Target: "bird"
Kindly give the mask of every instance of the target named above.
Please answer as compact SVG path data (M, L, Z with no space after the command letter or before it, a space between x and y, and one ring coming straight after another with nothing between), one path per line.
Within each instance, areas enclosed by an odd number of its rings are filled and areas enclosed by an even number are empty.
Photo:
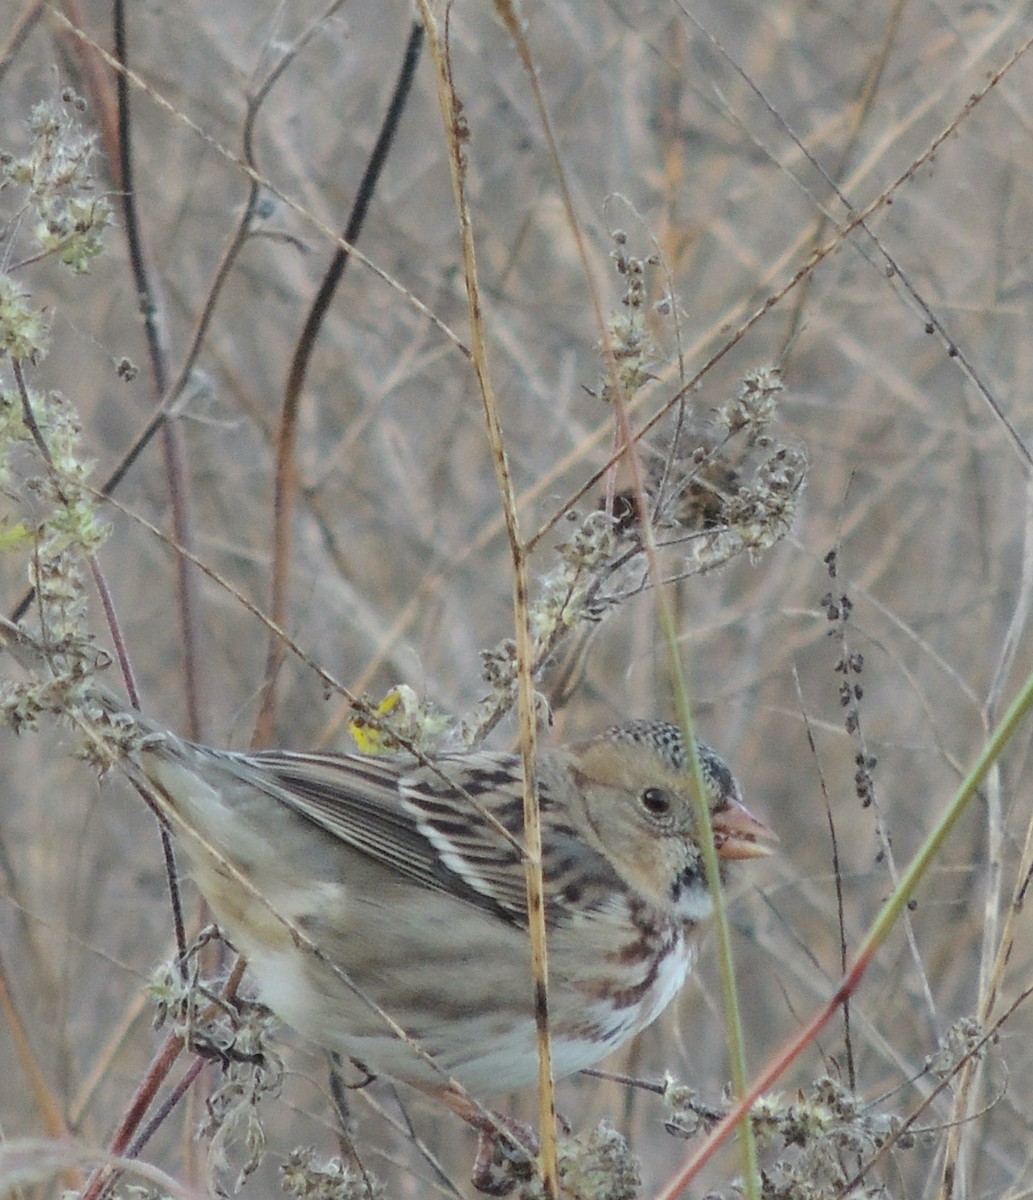
M462 1116L472 1112L460 1096L508 1093L536 1083L538 1069L524 853L523 758L508 752L460 750L427 756L269 750L236 753L189 741L125 708L124 702L98 685L90 695L94 716L105 715L131 779L169 826L189 871L229 941L246 959L260 1002L318 1047L378 1074L445 1097ZM677 995L693 964L699 933L712 911L693 796L697 784L690 748L679 727L659 720L632 720L580 741L540 749L536 763L548 957L548 1013L556 1078L593 1066L657 1018ZM695 743L719 866L771 854L776 835L744 806L739 784L723 759L704 742ZM4 622L1 637L13 649L26 637Z
M369 1071L431 1090L451 1079L474 1094L514 1091L537 1079L523 839L523 764L519 755L484 751L446 753L422 763L412 757L278 750L244 753L218 750L154 730L133 750L133 763L173 826L194 880L232 944L245 956L261 1001L282 1020L324 1049L351 1059ZM549 974L548 998L555 1076L562 1077L593 1065L658 1017L679 991L692 965L697 931L712 911L691 797L695 781L681 730L663 722L637 721L611 727L595 738L540 751L537 761ZM772 833L744 807L735 777L712 748L698 743L717 856L722 863L762 856L771 850Z

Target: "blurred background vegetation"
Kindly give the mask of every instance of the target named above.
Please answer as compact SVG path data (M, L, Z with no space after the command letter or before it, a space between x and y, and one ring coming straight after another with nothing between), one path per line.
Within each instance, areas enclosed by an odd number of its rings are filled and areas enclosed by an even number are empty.
M661 409L687 377L722 352L689 396L690 420L701 423L759 366L779 364L785 381L778 435L809 453L808 483L791 533L770 551L682 579L673 592L700 733L732 762L750 803L781 834L780 856L752 870L732 909L749 1057L757 1066L827 998L864 930L1033 663L1027 627L1031 590L1033 73L1024 53L969 111L965 108L1033 34L1033 9L1021 3L690 0L686 2L552 0L525 4L526 31L595 277L613 313L624 288L610 261L617 227L641 258L658 249L674 289L678 320L653 311L657 378L634 398L636 426ZM120 483L102 560L149 715L215 745L248 746L267 666L267 632L239 598L269 608L276 432L291 355L334 248L324 228L342 229L379 128L414 15L406 0L270 3L150 2L129 7L131 125L136 203L169 381L180 372L203 314L208 324L175 406L174 447L154 438ZM319 334L300 409L288 632L352 690L378 697L399 681L459 716L484 697L480 652L512 634L511 571L480 401L471 364L410 295L465 340L469 328L445 138L430 61L424 58L358 245L395 286L353 260ZM173 944L153 820L119 782L100 787L53 735L18 739L3 733L0 799L0 931L4 976L63 1122L87 1145L105 1146L157 1044L140 988ZM490 4L458 0L449 21L454 82L469 125L469 187L494 383L525 536L552 519L611 453L614 414L600 398L600 335L523 66ZM850 1040L858 1094L878 1112L910 1116L938 1084L925 1065L955 1021L975 1014L994 1019L1021 996L1033 964L1026 918L1008 927L1032 811L1023 736L961 824L853 1001ZM84 450L104 480L151 416L162 393L147 350L114 175L113 74L88 43L111 47L111 6L98 0L60 6L5 0L10 29L0 33L0 149L27 155L32 107L71 88L88 101L78 120L100 135L97 180L118 215L89 274L74 277L46 259L15 274L52 322L52 347L31 385L63 392L81 415ZM895 1196L936 1195L952 1122L957 1196L1017 1197L1029 1194L1033 1064L1029 1009L1020 1004L987 1055L961 1112L948 1086L917 1121L927 1134L872 1175ZM577 668L548 671L558 741L592 732L620 717L674 715L653 597L644 591L590 633ZM655 1080L666 1070L715 1102L727 1077L716 969L707 949L677 1005L610 1066ZM686 1155L658 1099L610 1082L563 1082L558 1106L579 1130L605 1116L630 1135L649 1195ZM284 1032L289 1071L281 1099L264 1105L271 1155L252 1192L273 1195L276 1162L296 1144L339 1148L322 1056ZM387 1089L354 1094L357 1144L392 1196L447 1191L414 1144ZM347 706L291 655L281 673L276 743L347 748ZM187 705L182 596L173 549L133 516L170 531L170 480L180 492L193 552L237 589L235 596L194 570L197 711ZM188 1183L202 1178L205 1148L192 1141L216 1067L149 1144L144 1155ZM0 1040L0 1128L7 1139L53 1132L6 1036ZM252 231L213 304L215 269L238 225L251 182L239 164L249 98L282 65L254 113L254 168L268 181ZM465 1194L472 1144L450 1115L403 1095L417 1132ZM854 209L892 197L739 336L741 326L850 220L830 175ZM783 1080L787 1092L848 1068L842 1021ZM842 706L841 642L863 658L860 699ZM24 554L0 556L6 612L25 591ZM727 1150L695 1188L728 1189L739 1159ZM551 571L562 521L531 559L536 579ZM874 757L871 805L858 798L856 755ZM829 619L827 593L853 602L846 626ZM12 224L0 251L9 270L22 229ZM991 998L990 968L1006 950L1008 967ZM576 505L582 516L602 503L601 482ZM895 186L947 127L938 152ZM11 186L0 193L4 222L18 209ZM73 38L57 11L82 24L89 41ZM531 1118L533 1096L505 1105ZM511 719L492 743L513 744Z

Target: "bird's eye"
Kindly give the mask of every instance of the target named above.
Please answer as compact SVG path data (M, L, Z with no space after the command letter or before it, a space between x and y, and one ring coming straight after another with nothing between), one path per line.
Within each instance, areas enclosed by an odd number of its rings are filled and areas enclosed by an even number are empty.
M653 816L664 816L671 810L671 797L666 790L656 787L648 787L641 793L640 800L644 809Z

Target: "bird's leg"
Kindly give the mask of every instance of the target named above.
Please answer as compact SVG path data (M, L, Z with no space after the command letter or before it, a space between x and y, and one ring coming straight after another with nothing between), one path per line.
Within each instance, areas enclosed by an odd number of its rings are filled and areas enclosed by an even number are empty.
M471 1178L474 1188L488 1195L501 1196L511 1191L517 1183L530 1179L534 1175L539 1142L534 1130L527 1124L494 1112L479 1123L471 1122L478 1131L478 1143Z
M474 1187L483 1193L495 1196L505 1196L520 1182L530 1179L534 1174L539 1144L534 1130L527 1124L480 1107L467 1097L443 1088L435 1094L478 1133L478 1145L471 1178Z

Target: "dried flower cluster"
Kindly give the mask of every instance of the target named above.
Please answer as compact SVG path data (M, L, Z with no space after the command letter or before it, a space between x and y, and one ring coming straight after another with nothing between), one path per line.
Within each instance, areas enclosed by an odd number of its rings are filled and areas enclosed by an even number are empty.
M558 1152L558 1168L561 1193L565 1200L635 1200L640 1182L640 1165L624 1137L606 1121L601 1121L595 1128L582 1135L561 1137ZM539 1177L535 1176L520 1184L517 1192L518 1200L544 1200L544 1189Z
M382 1183L370 1172L356 1170L345 1164L338 1158L325 1159L318 1157L313 1147L297 1148L288 1154L281 1168L281 1185L285 1193L296 1200L383 1200L384 1190Z
M105 770L129 740L147 735L91 682L99 660L87 624L87 583L91 561L109 533L87 481L93 465L81 457L78 413L63 396L34 391L26 377L48 352L49 325L17 273L48 259L81 274L99 252L112 215L90 172L94 141L77 127L81 100L68 91L60 104L38 105L28 125L33 145L24 156L0 155L0 190L19 197L5 229L7 250L0 272L0 365L11 377L0 391L0 485L23 499L24 518L0 528L0 546L25 552L37 610L43 614L47 672L26 684L0 683L0 712L16 730L35 727L41 712L72 716L87 732L85 756ZM786 533L792 521L807 466L804 452L775 436L782 381L772 367L747 375L736 395L710 413L687 418L684 397L638 451L645 466L645 492L568 515L571 531L553 547L554 562L542 573L529 613L533 668L539 678L567 638L586 634L623 602L654 584L646 568L644 523L657 530L667 581L711 569L745 552L752 560ZM273 1018L257 1005L224 999L202 981L195 948L184 960L162 966L151 982L157 1025L169 1020L191 1047L222 1064L223 1078L207 1105L210 1184L215 1193L232 1157L244 1159L235 1185L239 1187L257 1167L266 1148L259 1103L279 1090L283 1067L268 1045ZM517 682L515 643L507 638L481 656L486 695L466 721L456 721L400 685L354 720L351 730L362 751L387 754L403 746L430 753L448 743L478 744L514 704ZM614 262L624 286L620 311L608 324L606 346L611 362L599 391L603 400L633 402L660 379L660 355L647 306L655 257L637 258L628 252L626 235L616 234ZM630 1200L638 1186L639 1168L623 1137L604 1123L585 1137L563 1139L559 1165L564 1194L579 1200ZM299 1150L287 1160L283 1173L284 1190L299 1197L376 1196L380 1187L365 1173ZM34 243L20 262L10 261L19 233ZM547 698L537 694L537 717L543 726L552 720ZM521 1181L521 1196L536 1200L541 1184L535 1179ZM653 310L669 318L677 307L668 293Z
M619 492L609 512L605 504L584 516L571 509L567 514L575 532L554 547L555 563L541 577L529 610L533 672L539 679L567 638L584 634L625 601L654 585L647 566L642 523L649 520L656 532L667 582L712 570L744 554L753 562L790 531L806 478L807 456L802 445L777 435L778 399L785 387L777 368L767 366L748 373L735 394L711 411L687 413L683 396L663 427L636 447L645 464L643 496ZM356 722L361 747L377 753L405 744L424 749L452 742L477 746L515 704L517 684L516 643L507 637L482 654L481 675L488 690L473 713L464 720L451 720L412 701L396 708L397 688ZM614 368L592 394L612 401L615 379L626 404L653 379L660 352L648 326L647 305L651 273L658 265L657 255L637 258L627 250L627 234L617 230L612 258L624 285L620 311L608 322L605 348ZM553 719L547 697L537 692L536 719L546 729ZM666 293L653 310L666 317L675 311L674 298ZM374 726L386 734L381 741L366 738L364 729ZM394 725L385 724L385 705L395 709Z
M650 331L645 312L648 286L648 269L659 265L659 258L655 254L643 259L627 253L627 234L622 230L616 230L611 234L616 248L610 253L616 272L624 280L625 290L621 298L622 311L615 312L607 323L607 335L602 347L605 353L611 355L617 384L625 401L636 394L644 385L655 378L652 368L656 363L658 348ZM600 386L600 395L608 403L614 399L614 375L607 371Z
M201 978L199 953L218 934L213 926L202 933L181 959L161 964L153 973L148 989L155 1003L155 1029L171 1019L175 1031L191 1050L222 1065L222 1080L206 1101L206 1118L201 1132L211 1139L208 1162L210 1192L214 1195L225 1194L217 1178L228 1169L231 1153L242 1151L245 1156L233 1189L237 1191L260 1164L265 1152L265 1136L259 1111L261 1100L278 1096L285 1068L273 1048L279 1021L267 1008L252 1001L236 998L231 1002Z
M106 197L97 193L92 161L95 149L95 136L83 132L78 117L85 109L85 101L70 89L63 90L60 103L49 101L35 105L27 126L33 142L29 153L19 157L0 151L0 191L9 186L21 190L21 198L9 227L28 225L36 251L16 266L5 261L4 270L12 271L44 257L53 257L77 274L87 271L92 260L103 251L103 232L114 222L111 207Z
M850 1092L842 1083L827 1075L815 1081L811 1088L787 1106L777 1097L763 1099L754 1110L754 1122L760 1139L797 1153L775 1161L762 1172L762 1196L767 1200L831 1200L849 1186L863 1169L867 1160L897 1134L902 1121L894 1114L882 1114ZM849 1195L874 1200L889 1194L881 1185L864 1183L851 1189ZM896 1139L897 1148L905 1148L905 1139Z
M963 1063L971 1057L982 1052L985 1048L985 1031L979 1020L971 1015L961 1018L954 1023L941 1040L936 1050L926 1058L925 1068L940 1079L945 1080L954 1075Z
M785 389L777 369L765 366L745 376L736 395L708 415L679 412L673 434L646 447L649 456L646 491L652 521L662 535L661 544L678 548L683 557L678 575L689 575L715 569L744 553L753 562L791 530L807 472L807 454L801 445L771 432L777 416L777 396ZM626 498L626 506L638 511L631 498Z
M93 138L81 132L78 119L84 102L69 90L59 103L38 104L27 126L33 142L24 157L0 153L0 191L19 192L15 210L3 224L4 261L0 274L0 366L8 365L12 385L0 386L0 487L23 498L24 518L0 527L0 545L4 550L27 550L29 584L35 589L37 610L44 613L52 673L45 683L0 686L0 709L16 730L34 726L40 712L63 712L89 705L88 679L96 663L88 632L85 566L108 537L108 525L98 516L95 496L86 482L94 464L81 457L79 417L73 405L57 392L41 393L30 387L25 373L45 357L49 344L49 322L14 275L29 264L51 257L80 274L100 250L102 230L111 222L107 202L96 197L91 165ZM13 265L10 261L20 232L28 228L37 252Z
M900 1133L901 1119L894 1114L885 1114L859 1099L840 1081L824 1075L790 1101L777 1094L762 1097L753 1108L751 1116L758 1144L780 1155L761 1170L761 1194L764 1200L832 1200L841 1194L873 1200L889 1195L881 1185L858 1182L848 1193L844 1190L865 1172L867 1161L891 1140L897 1149L909 1149L914 1139ZM698 1104L692 1091L667 1081L663 1098L672 1111L666 1127L676 1136L691 1137L712 1127L728 1110Z

